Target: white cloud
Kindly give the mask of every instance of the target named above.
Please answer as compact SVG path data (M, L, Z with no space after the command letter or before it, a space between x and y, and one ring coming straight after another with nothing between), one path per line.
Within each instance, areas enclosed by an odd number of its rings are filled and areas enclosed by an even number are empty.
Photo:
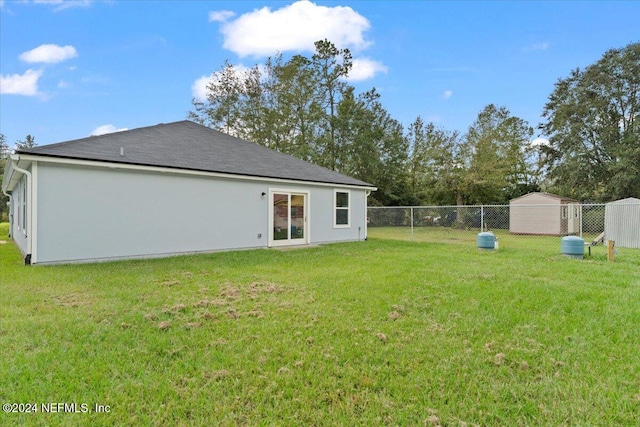
M203 76L195 80L191 88L193 98L198 99L196 100L202 101L206 100L207 96L207 86L210 80L212 79L213 75L208 76Z
M43 70L33 70L29 69L23 75L16 74L4 76L0 76L0 93L5 94L11 94L29 96L33 96L38 95L38 80L42 74Z
M448 100L453 94L454 93L450 90L445 90L442 95L443 99Z
M76 49L74 47L69 45L65 46L60 46L53 44L43 44L29 51L22 53L19 58L25 62L34 63L58 63L78 56Z
M352 60L353 66L349 74L348 79L350 81L361 81L369 79L375 76L375 74L380 72L385 73L388 71L388 68L380 62L372 60L365 58L356 58Z
M534 139L528 144L532 147L536 147L544 145L544 146L548 146L550 145L550 141L548 139L540 137Z
M523 48L524 51L532 51L545 50L549 47L549 43L547 42L543 42L541 43L534 43Z
M84 84L94 84L105 85L109 83L110 82L109 78L98 74L94 74L92 75L87 76L80 78L80 82Z
M222 10L224 11L213 11L209 12L209 22L225 22L232 17L235 16L235 12L226 10Z
M224 23L220 30L224 36L224 47L242 57L251 56L266 56L285 51L315 51L314 42L326 38L340 48L363 49L371 43L364 39L363 35L370 27L369 21L349 7L337 6L333 7L319 6L309 1L299 1L292 4L273 11L267 7L244 14L233 20Z
M69 88L70 86L71 85L67 82L63 80L60 80L57 86L59 87L57 88Z
M115 127L115 126L111 124L110 124L99 126L91 132L90 136L96 136L117 132L129 130L126 128L121 128L119 129Z
M56 6L54 11L60 11L66 9L78 7L88 7L92 4L92 0L34 0L33 2L36 4L40 4Z

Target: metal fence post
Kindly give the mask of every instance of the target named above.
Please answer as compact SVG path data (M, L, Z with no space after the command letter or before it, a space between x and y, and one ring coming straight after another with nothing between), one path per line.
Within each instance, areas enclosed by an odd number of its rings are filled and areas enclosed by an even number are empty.
M579 207L579 229L580 237L583 238L583 214L583 204L580 204Z
M483 232L484 230L484 205L481 205L481 219L480 228L480 232Z
M414 237L414 233L413 214L413 207L410 208L411 222L411 234L412 238Z

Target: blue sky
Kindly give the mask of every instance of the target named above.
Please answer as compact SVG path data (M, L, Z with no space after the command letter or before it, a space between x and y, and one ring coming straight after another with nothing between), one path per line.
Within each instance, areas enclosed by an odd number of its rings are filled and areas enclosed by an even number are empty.
M572 69L586 67L599 59L606 50L640 41L640 2L552 2L484 2L352 1L128 1L0 0L0 129L10 145L30 134L42 145L120 129L128 129L185 119L193 97L202 93L203 82L226 61L243 68L263 63L267 55L279 52L312 54L314 40L325 38L352 51L356 64L351 82L360 91L376 87L388 112L406 126L419 115L440 127L464 133L484 106L490 103L507 107L512 113L537 127L545 103L557 80L566 77Z

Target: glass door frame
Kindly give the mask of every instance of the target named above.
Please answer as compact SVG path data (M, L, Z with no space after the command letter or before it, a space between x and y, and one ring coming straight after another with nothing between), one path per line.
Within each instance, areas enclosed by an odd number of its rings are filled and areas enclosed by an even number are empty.
M309 191L291 189L277 188L269 188L268 220L268 247L276 246L303 245L310 243L310 226ZM290 233L287 239L275 240L274 223L275 225L274 210L274 196L278 194L288 195L288 233L291 231L291 200L292 196L303 196L303 221L304 226L303 231L303 238L295 239L291 239Z

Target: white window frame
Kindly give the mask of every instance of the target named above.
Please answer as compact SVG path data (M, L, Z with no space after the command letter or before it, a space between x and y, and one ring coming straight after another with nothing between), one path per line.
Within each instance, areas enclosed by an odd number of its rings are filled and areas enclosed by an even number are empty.
M351 228L351 208L352 204L351 191L346 189L334 189L333 205L332 210L333 208L333 228ZM346 193L348 198L348 205L346 208L337 206L337 193ZM347 224L337 224L337 216L338 210L347 210Z
M21 197L22 213L21 211L22 217L22 222L23 226L22 229L24 234L26 235L27 231L27 189L27 180L26 175L23 179L22 186L22 193Z
M20 230L22 229L22 200L23 196L22 191L22 181L19 181L19 182L16 189L17 196L14 201L15 207L16 212L15 212L17 217L16 220L17 229Z

